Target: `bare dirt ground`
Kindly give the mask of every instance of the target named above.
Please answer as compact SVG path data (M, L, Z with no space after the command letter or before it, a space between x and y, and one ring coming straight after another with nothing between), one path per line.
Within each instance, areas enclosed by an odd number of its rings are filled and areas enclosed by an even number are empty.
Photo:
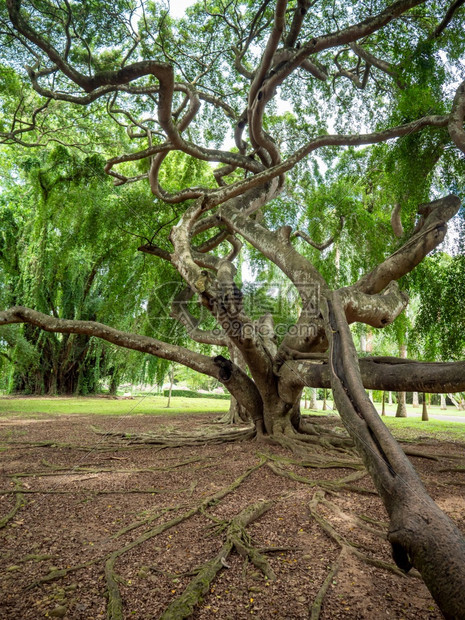
M321 599L320 619L434 619L442 617L422 581L414 575L404 576L393 567L386 535L386 514L369 478L351 455L341 454L336 468L317 468L317 460L304 461L279 448L250 441L228 444L162 449L153 445L132 443L114 436L96 434L92 424L103 430L118 429L132 433L198 429L212 423L217 414L162 417L141 416L124 419L79 415L25 419L6 417L0 420L0 535L2 539L0 618L32 619L54 617L89 620L107 617L112 619L191 618L198 619L271 619L317 618ZM433 498L465 532L464 443L431 441L411 446L434 458L411 457Z

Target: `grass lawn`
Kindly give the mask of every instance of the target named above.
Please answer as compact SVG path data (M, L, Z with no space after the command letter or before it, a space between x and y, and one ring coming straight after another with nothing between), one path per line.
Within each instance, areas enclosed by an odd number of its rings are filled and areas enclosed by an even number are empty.
M419 441L423 438L434 438L440 440L454 440L465 441L465 422L435 419L424 422L418 418L398 418L386 416L382 418L390 429L394 436L399 439Z
M96 397L28 397L22 398L0 397L0 416L12 416L40 417L44 415L95 414L102 415L173 415L183 413L224 412L229 409L229 400L221 399L172 397L170 408L166 408L168 397L160 396L145 395L129 400L114 400Z
M423 422L420 417L413 417L413 415L421 415L421 408L414 408L410 405L407 405L407 418L395 418L395 409L387 409L387 415L381 418L389 428L394 436L399 439L416 441L426 438L432 438L440 440L452 440L465 441L465 422L459 421L441 419L441 416L457 416L463 418L465 417L465 411L459 411L454 407L449 407L444 411L437 407L428 407L429 421ZM305 411L306 414L313 415L338 415L330 409L325 412L320 410L316 411ZM379 414L381 410L381 403L374 403Z
M229 400L201 398L172 397L170 409L166 408L167 398L163 396L143 395L130 400L114 400L97 397L26 397L20 398L0 397L0 417L22 417L39 418L52 415L53 416L80 414L99 415L173 415L187 413L227 412L229 405ZM388 415L382 419L398 439L417 440L424 437L439 439L465 441L465 422L439 419L441 415L460 415L464 418L464 413L450 407L445 412L436 407L429 407L430 420L426 423L417 417L395 418L392 411L388 411ZM325 412L319 411L304 411L310 415L337 415L331 409ZM407 406L408 415L419 414L421 410ZM380 406L376 404L378 411Z

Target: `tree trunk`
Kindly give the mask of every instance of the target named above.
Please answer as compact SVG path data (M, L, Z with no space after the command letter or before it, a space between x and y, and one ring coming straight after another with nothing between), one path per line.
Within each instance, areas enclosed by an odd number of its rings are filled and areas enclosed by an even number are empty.
M241 424L252 421L252 417L249 413L246 408L241 405L233 395L231 395L230 407L228 413L221 418L218 422L230 424ZM247 367L243 357L239 350L231 343L228 347L230 358L232 362L239 366L242 370L246 371Z
M316 388L310 388L310 399L309 408L312 410L317 410L318 408L316 394Z
M326 388L324 388L323 391L323 401L322 410L325 411L327 410L327 397Z
M171 401L172 391L174 380L174 371L173 367L171 367L169 373L170 383L168 399L167 403L166 408L170 408Z
M406 402L406 393L404 392L398 392L397 395L397 402L396 417L407 417Z
M426 395L427 394L423 393L422 413L422 421L428 421L429 419L427 408L426 399Z
M390 517L389 539L396 564L403 570L409 571L413 566L418 569L446 619L457 620L464 618L465 600L465 541L457 527L437 506L429 496L407 457L381 420L366 394L361 378L359 366L349 327L338 294L334 293L329 296L325 313L326 331L330 346L330 362L333 388L341 418L354 441L376 486Z
M119 382L116 373L114 373L111 378L110 384L109 387L109 395L114 396L116 396L119 384Z
M382 393L382 408L381 415L384 416L385 416L386 412L385 411L385 397L386 393L384 390Z
M230 424L242 424L246 422L250 422L250 417L247 412L245 408L241 406L235 398L231 396L230 406L227 414L221 418L220 422L224 422Z
M392 398L392 393L390 390L388 393L388 403L391 407L393 403Z
M459 410L463 409L462 408L461 404L455 397L452 393L448 393L448 396L451 401L455 407Z
M412 394L412 404L414 408L418 408L419 406L419 399L418 392L415 392L415 390Z
M446 402L446 398L444 394L440 394L440 409L443 410L447 410Z
M397 392L397 402L396 417L407 417L406 402L406 392ZM406 358L406 353L407 353L405 344L400 344L400 358Z

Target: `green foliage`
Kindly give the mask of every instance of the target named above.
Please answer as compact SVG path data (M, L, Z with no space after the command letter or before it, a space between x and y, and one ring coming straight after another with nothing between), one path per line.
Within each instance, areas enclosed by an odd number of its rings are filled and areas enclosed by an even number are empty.
M97 320L124 329L191 346L188 335L170 316L170 302L183 285L180 276L166 263L137 253L137 246L150 242L169 252L173 249L166 235L189 204L166 204L152 196L146 185L132 184L115 188L102 172L105 158L132 152L163 141L156 115L158 81L150 74L125 87L86 106L72 106L56 98L45 99L32 90L23 68L36 62L37 45L30 54L21 37L13 37L4 5L0 6L0 130L7 144L14 141L6 135L37 113L38 123L16 138L24 145L42 145L24 154L13 148L1 152L0 237L0 300L4 308L17 302L60 317ZM202 102L198 115L181 136L189 143L218 149L232 139L231 111L242 114L250 79L235 69L234 45L246 46L240 60L245 74L257 66L265 47L276 3L198 1L178 20L171 18L165 3L127 0L67 2L23 1L22 7L32 29L40 33L84 75L101 74L147 58L172 63L176 80L188 82L217 102L216 107ZM320 252L299 238L291 241L313 263L332 287L348 286L401 246L414 229L418 204L450 190L464 197L465 177L463 158L457 157L446 129L433 128L370 148L323 148L290 171L282 195L258 214L272 230L284 225L305 231L316 244L334 238L329 248ZM444 3L436 1L423 5L360 42L366 51L390 62L391 72L380 74L373 65L370 70L375 77L362 88L342 74L321 82L300 69L288 78L264 112L263 127L274 138L284 159L313 137L337 132L354 134L407 122L426 114L447 113L465 44L462 12L437 41L432 32L444 15ZM10 371L10 386L32 391L54 391L58 372L73 367L72 391L89 392L99 388L103 380L114 385L123 380L163 383L170 363L133 352L126 353L88 338L39 333L33 326L7 329L2 337L2 366ZM375 339L379 351L392 352L402 343L426 358L456 359L463 351L463 255L432 259L403 283L412 293L415 316L400 317L385 333L385 340ZM299 302L295 289L287 284L277 268L248 245L236 280L239 285L248 262L255 281L244 286L246 312L255 320L269 311L283 333L298 320ZM325 32L335 32L367 16L367 3L336 0L311 4L299 38L304 42ZM215 187L212 165L176 151L165 157L158 176L162 188L171 193L190 186ZM44 89L53 88L62 96L74 94L76 88L62 72L52 72L39 78ZM146 175L151 161L149 157L116 167L124 175ZM185 91L174 92L172 123L179 123L188 108ZM351 69L361 63L349 46L337 50L339 66ZM399 202L405 235L397 239L390 224L391 212ZM200 327L213 328L215 320L193 303L190 308ZM321 68L334 67L334 49L317 54ZM385 0L370 0L370 13L385 9ZM228 183L241 179L243 171L236 169L227 178ZM141 95L142 86L151 86L151 93ZM197 237L200 244L211 231Z
M415 317L414 330L418 340L418 348L423 351L425 359L447 361L451 360L462 359L465 351L465 335L464 331L465 319L464 301L465 297L465 256L461 254L453 256L443 253L438 253L425 259L410 277L411 290L417 295L419 302L419 307Z

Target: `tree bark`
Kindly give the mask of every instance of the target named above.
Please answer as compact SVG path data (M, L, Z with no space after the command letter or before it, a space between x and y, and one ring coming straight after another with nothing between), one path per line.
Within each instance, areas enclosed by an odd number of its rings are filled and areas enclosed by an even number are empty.
M397 402L396 417L407 417L406 402L406 393L403 391L397 393ZM402 359L406 359L406 345L401 343L399 352Z
M342 420L358 449L387 509L390 519L388 538L391 544L394 560L401 569L407 571L413 566L420 572L427 586L447 620L456 620L464 617L465 601L465 541L455 524L440 510L427 493L411 464L380 418L366 394L361 378L351 334L337 292L329 296L324 312L327 334L330 345L330 363L333 388Z
M418 392L414 391L412 394L412 404L414 408L418 408L419 406L419 401Z
M172 365L169 372L169 374L170 384L168 398L166 406L166 408L170 408L171 404L171 399L173 386L174 380L174 369Z
M317 402L316 393L316 389L314 388L309 388L310 392L310 399L309 408L312 410L317 410L318 407Z
M427 408L426 398L426 394L423 393L422 410L422 421L428 421L429 419Z
M406 402L406 392L398 392L397 395L397 403L396 416L394 417L401 417L403 418L407 417Z

